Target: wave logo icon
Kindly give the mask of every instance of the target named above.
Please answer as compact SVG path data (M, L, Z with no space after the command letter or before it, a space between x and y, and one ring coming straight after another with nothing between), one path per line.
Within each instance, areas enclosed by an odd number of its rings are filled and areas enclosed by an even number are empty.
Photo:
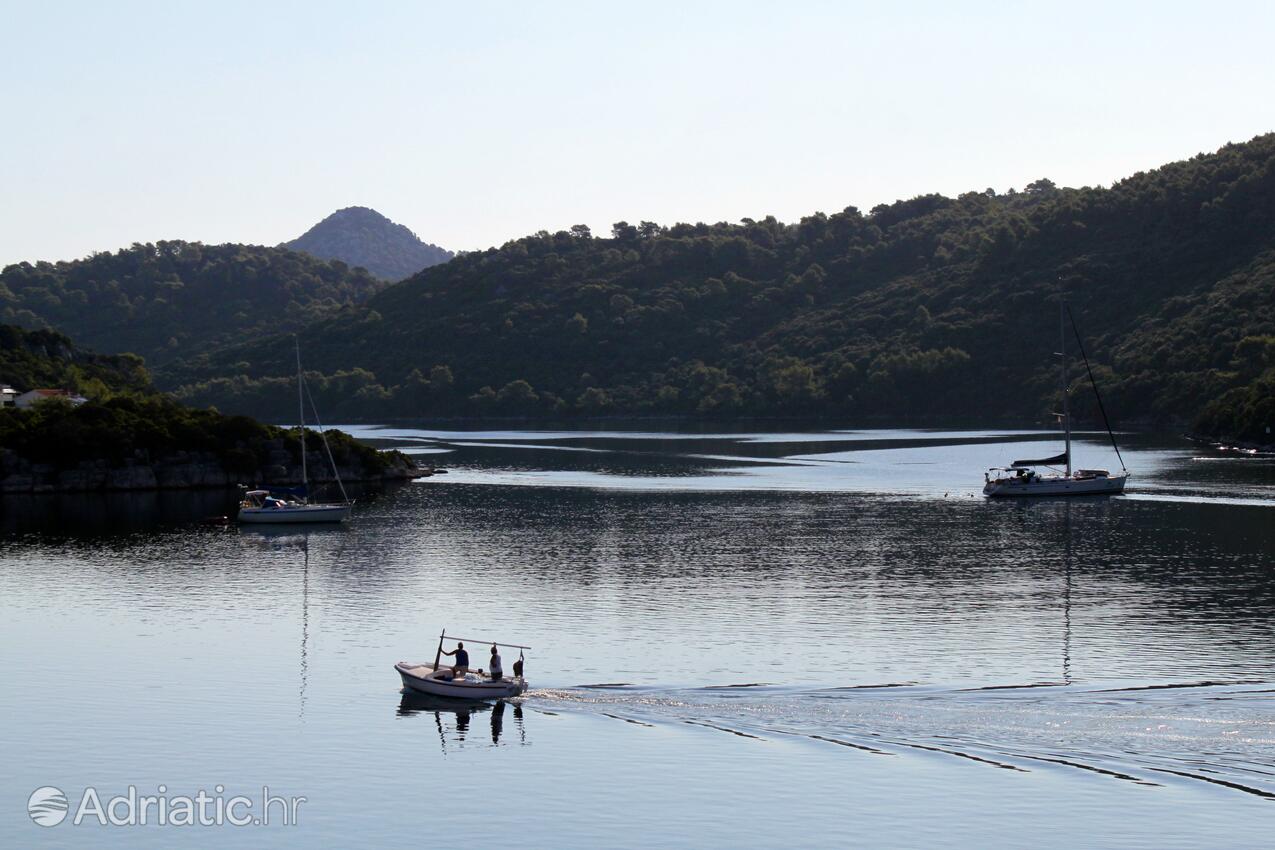
M44 786L33 791L28 800L28 813L34 823L43 827L51 827L59 825L67 816L69 805L67 798L61 789L50 786Z

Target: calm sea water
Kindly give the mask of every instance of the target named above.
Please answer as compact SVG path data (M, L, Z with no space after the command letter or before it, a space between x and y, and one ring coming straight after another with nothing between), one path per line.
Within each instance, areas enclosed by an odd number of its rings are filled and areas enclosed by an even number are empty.
M364 498L344 528L217 529L193 521L228 509L225 494L4 500L0 508L0 745L0 847L349 846L404 844L558 847L1264 847L1275 826L1275 462L1214 457L1170 438L1126 436L1131 489L1123 498L989 502L978 495L983 469L1055 444L1037 432L879 432L724 433L441 431L357 428L361 437L425 456L449 473ZM105 801L134 785L139 795L243 794L300 797L295 825L232 826L34 825L25 806L36 787L61 788L73 813L90 787ZM530 695L510 703L466 708L401 695L394 661L432 659L439 631L529 644ZM1084 466L1120 464L1096 434L1076 448Z

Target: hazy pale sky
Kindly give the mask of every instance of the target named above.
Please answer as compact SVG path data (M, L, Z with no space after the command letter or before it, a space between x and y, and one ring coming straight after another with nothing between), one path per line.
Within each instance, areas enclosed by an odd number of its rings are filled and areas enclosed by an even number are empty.
M448 249L479 249L539 230L585 223L602 232L614 221L730 221L773 214L783 220L937 192L1016 188L1042 176L1066 185L1096 185L1275 129L1275 3L676 2L613 3L19 2L0 1L4 46L0 54L0 262L69 258L164 238L273 244L296 236L338 207L368 205Z

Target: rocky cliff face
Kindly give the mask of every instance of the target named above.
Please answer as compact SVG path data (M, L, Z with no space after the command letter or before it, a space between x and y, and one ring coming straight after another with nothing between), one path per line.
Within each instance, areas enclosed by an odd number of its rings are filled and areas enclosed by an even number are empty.
M7 450L0 450L0 491L7 494L30 493L228 488L238 485L295 485L301 483L301 466L284 447L282 439L267 444L266 461L256 468L230 469L212 453L181 451L168 455L154 457L142 450L115 465L103 460L84 461L73 468L59 469L49 464L32 463ZM356 457L338 467L341 481L371 483L408 479L422 474L407 457L397 453L381 454L385 468L374 469ZM311 484L320 484L334 481L327 459L319 452L306 452Z

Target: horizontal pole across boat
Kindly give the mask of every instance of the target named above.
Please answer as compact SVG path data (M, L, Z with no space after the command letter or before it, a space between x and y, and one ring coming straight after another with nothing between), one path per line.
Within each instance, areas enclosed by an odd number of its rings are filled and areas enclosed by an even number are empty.
M460 642L468 641L475 645L482 644L486 644L526 650L530 650L531 646L525 646L485 640L467 638L444 634L440 636L440 640L444 640L448 639Z

